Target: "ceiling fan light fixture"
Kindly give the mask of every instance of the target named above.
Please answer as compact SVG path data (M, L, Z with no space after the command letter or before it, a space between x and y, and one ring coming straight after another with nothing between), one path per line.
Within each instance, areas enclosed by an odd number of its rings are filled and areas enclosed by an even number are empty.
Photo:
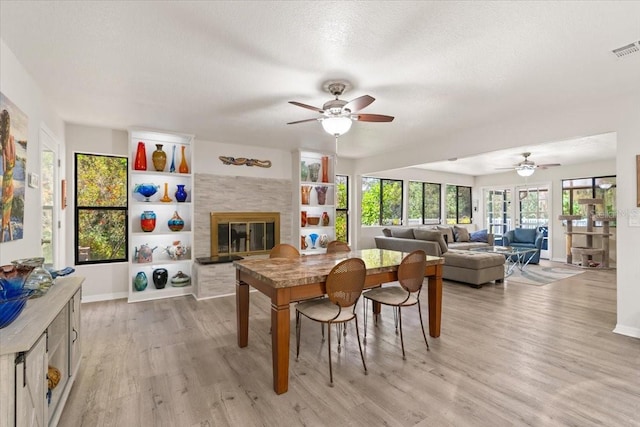
M322 119L322 126L325 131L329 134L336 137L340 136L346 133L350 130L352 124L352 120L348 117L330 117Z
M526 177L532 176L535 170L534 167L524 165L516 168L516 171L519 176Z

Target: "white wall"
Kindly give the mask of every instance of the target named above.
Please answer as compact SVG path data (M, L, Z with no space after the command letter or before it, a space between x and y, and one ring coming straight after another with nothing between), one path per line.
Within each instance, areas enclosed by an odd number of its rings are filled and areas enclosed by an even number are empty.
M46 127L52 135L61 145L60 149L63 150L65 137L63 122L53 107L48 101L36 83L0 38L0 91L23 112L28 116L27 156L26 173L34 173L40 175L40 130L42 126ZM24 238L16 241L0 243L0 265L9 264L11 260L38 256L42 256L41 245L41 211L40 190L27 186L25 196ZM62 259L63 263L69 261Z

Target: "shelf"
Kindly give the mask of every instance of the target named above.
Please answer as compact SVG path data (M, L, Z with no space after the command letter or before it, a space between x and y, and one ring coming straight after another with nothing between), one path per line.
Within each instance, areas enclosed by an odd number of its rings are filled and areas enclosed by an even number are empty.
M129 295L129 302L136 302L167 298L168 297L173 297L192 294L193 292L193 288L192 284L184 287L174 287L169 283L167 283L166 287L162 289L156 289L153 287L153 283L150 283L146 289L142 291L135 291Z

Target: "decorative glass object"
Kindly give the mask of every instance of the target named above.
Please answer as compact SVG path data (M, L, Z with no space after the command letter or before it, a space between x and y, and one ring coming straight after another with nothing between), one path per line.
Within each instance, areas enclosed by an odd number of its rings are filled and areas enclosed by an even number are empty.
M189 248L181 243L181 241L174 241L172 245L165 247L165 251L168 253L169 257L173 260L180 260L184 258L188 253Z
M158 247L151 248L148 244L144 244L139 247L135 247L134 257L138 263L151 263L153 260L153 251Z
M172 159L170 167L169 172L174 173L175 171L175 157L176 147L174 144L172 151Z
M328 178L329 158L328 156L324 156L321 158L322 182L326 183L328 182Z
M305 161L301 161L301 181L307 181L308 179L309 173L309 169Z
M148 280L146 274L142 271L137 273L134 279L133 284L135 291L141 291L145 290L148 284Z
M325 205L326 201L326 195L328 188L328 186L316 186L315 189L317 193L317 198L319 206L320 205Z
M147 232L151 232L155 229L156 223L156 216L155 212L151 211L144 211L141 215L140 219L141 227L142 231Z
M190 284L190 276L186 274L181 271L178 271L171 279L171 283L173 287L182 287L186 286Z
M310 194L312 187L313 186L301 186L301 192L302 204L308 205L310 202Z
M167 269L163 268L158 268L153 270L152 277L154 285L156 289L163 289L165 286L167 282L168 278L168 273Z
M179 202L184 202L187 200L188 194L185 189L185 185L181 184L177 184L177 189L175 193L176 200Z
M306 239L306 235L301 235L300 238L301 238L300 245L301 250L303 250L307 249L308 245Z
M173 201L174 200L170 198L168 194L168 183L165 182L164 185L164 194L162 198L159 200L162 202L168 203Z
M189 173L189 169L186 158L185 153L186 146L182 146L181 149L182 160L179 166L179 172L184 174Z
M26 305L27 301L34 290L28 289L17 289L13 291L0 291L0 295L5 295L0 297L0 330L13 322L21 313Z
M152 160L156 171L164 171L166 164L166 153L162 150L163 144L156 144L156 150L152 154Z
M323 226L329 226L330 222L330 218L327 212L326 211L322 213L321 221Z
M318 234L314 233L313 233L309 235L309 237L311 240L311 249L316 249L316 243L318 236L319 238Z
M174 211L172 218L170 218L168 222L168 226L171 231L180 231L183 229L184 225L184 221L179 215L177 211Z
M139 184L134 187L134 193L138 193L145 197L145 202L149 202L151 196L155 195L159 188L159 186L152 184Z
M305 227L307 223L307 212L305 211L301 211L301 227Z
M34 268L33 265L24 264L22 265L5 265L0 267L0 299L16 296L17 292L23 289L27 278Z
M309 177L310 181L315 182L317 182L319 178L319 174L321 166L321 164L319 163L313 163L309 165L308 164L309 173Z
M147 163L145 143L139 140L137 147L135 159L134 164L134 169L136 170L147 171Z
M329 240L328 235L326 234L322 234L319 239L319 246L322 248L327 248L327 247Z
M33 298L41 296L45 294L53 284L53 278L50 272L44 268L44 257L36 257L34 258L21 259L12 261L12 264L20 268L22 267L33 268L27 277L24 284L24 289L28 289L33 291L31 297Z

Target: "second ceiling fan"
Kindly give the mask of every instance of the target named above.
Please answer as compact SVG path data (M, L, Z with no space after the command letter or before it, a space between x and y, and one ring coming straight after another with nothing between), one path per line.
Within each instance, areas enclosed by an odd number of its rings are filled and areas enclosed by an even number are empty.
M320 113L320 117L296 121L287 123L288 124L295 124L316 121L321 121L324 130L328 133L336 137L348 132L353 121L380 122L391 122L395 118L392 116L376 114L362 114L358 112L371 104L376 99L368 95L364 95L350 101L346 101L339 99L347 87L348 83L343 81L331 81L324 84L325 89L335 96L335 99L328 101L320 108L294 101L289 101L291 104Z
M516 171L520 176L527 177L533 175L535 169L545 169L551 167L561 166L561 163L537 164L527 158L532 154L529 152L522 153L524 160L511 167L497 168L497 170L501 170L512 169Z

